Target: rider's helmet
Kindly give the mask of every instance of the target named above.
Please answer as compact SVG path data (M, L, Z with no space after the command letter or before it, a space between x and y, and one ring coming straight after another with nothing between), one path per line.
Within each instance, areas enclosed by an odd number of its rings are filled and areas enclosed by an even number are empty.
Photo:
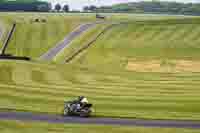
M78 101L82 101L85 97L83 96L79 96L78 99Z
M81 101L81 103L83 103L87 104L88 102L87 98L85 96Z

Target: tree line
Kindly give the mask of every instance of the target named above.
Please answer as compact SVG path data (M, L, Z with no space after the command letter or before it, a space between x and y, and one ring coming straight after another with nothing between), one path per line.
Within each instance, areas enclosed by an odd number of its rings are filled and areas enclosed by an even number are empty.
M112 12L127 13L157 13L176 14L187 14L196 15L200 15L200 3L183 3L173 2L155 1L144 1L140 2L134 2L119 4L111 6L106 6L98 7L98 8L94 6L87 6L83 8L85 10L83 11L92 12L96 11L101 12L109 12L114 13Z
M9 1L3 0L5 1L0 1L0 11L35 11L46 12L50 10L51 8L51 4L47 2L40 1L34 0L14 0L16 1L12 0L7 0Z
M105 6L97 7L93 5L83 7L83 11L86 12L107 12L114 13L112 12L121 13L157 13L176 14L183 14L196 15L200 15L200 3L185 3L157 1L149 1L151 2L145 1L141 1L143 2L134 2L119 4L111 6ZM56 4L53 8L50 3L38 0L0 0L0 11L32 11L45 12L54 11L61 12L59 11L69 12L69 5L65 5L61 6L60 4Z
M51 3L45 2L46 1L32 0L14 0L16 1L12 0L0 0L0 11L21 11L38 12L48 12L54 10L58 12L62 11L60 10L67 12L69 11L69 6L67 4L62 7L60 4L56 4L55 7L52 7Z

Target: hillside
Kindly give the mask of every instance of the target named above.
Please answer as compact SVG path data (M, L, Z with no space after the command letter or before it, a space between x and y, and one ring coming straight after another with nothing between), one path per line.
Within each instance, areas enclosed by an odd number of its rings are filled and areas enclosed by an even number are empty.
M93 114L97 117L120 117L154 119L173 119L200 120L200 98L199 87L200 83L199 58L199 41L198 37L200 33L199 24L199 19L186 19L185 21L181 20L169 20L130 22L127 24L122 24L114 27L102 36L88 49L78 56L71 62L67 64L53 64L26 62L1 61L0 66L0 73L5 76L0 76L1 97L0 104L2 110L26 111L61 114L63 107L63 102L81 95L86 96L94 105L95 113ZM94 34L85 33L88 38Z
M44 14L30 13L6 13L4 14L0 14L1 16L1 20L6 24L11 26L11 24L15 22L17 23L16 30L8 47L7 52L14 55L21 56L27 56L35 59L37 58L46 52L52 47L54 46L79 25L85 23L89 22L93 20L91 16L78 16L80 15L75 16L67 15L47 14L43 13ZM45 22L35 22L35 19L45 20ZM6 27L7 31L11 28L10 27Z
M35 11L42 12L49 12L47 11L51 10L51 4L45 1L35 0L1 0L0 3L0 11L27 11L31 12Z
M200 4L196 2L197 3L184 3L169 1L141 1L137 2L131 2L118 4L111 6L103 6L97 9L100 11L105 12L112 12L137 13L150 13L167 14L185 14L196 15L200 15Z
M18 3L16 2L28 3L37 2L41 0L14 0L14 2L15 2ZM1 0L0 3L6 2L10 2L12 0Z
M116 26L99 38L87 51L80 55L74 62L78 64L82 67L98 69L102 67L106 69L111 68L112 70L114 65L116 70L120 69L125 70L129 69L137 71L175 72L179 71L184 72L186 71L191 72L200 72L198 68L200 54L199 53L199 45L200 41L198 38L200 31L199 25L200 19L192 19L188 18L190 19L168 20L149 21L139 22L134 22L134 21Z
M0 104L1 106L1 110L10 110L34 112L52 113L61 114L63 107L63 103L65 100L69 100L80 95L85 95L95 106L95 111L94 115L100 117L104 116L111 117L147 118L152 119L179 119L200 120L199 96L199 85L200 73L156 73L148 72L144 73L140 72L125 72L113 70L108 72L103 68L95 70L65 65L54 65L19 62L13 62L3 61L0 65L2 75L0 79L1 93L0 92L1 98Z

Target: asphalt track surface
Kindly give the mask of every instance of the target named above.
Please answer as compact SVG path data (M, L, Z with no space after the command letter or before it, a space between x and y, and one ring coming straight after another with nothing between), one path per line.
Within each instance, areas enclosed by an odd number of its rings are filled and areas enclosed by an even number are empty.
M55 47L54 47L49 50L39 58L40 60L47 61L51 61L59 52L70 44L70 42L80 35L84 32L88 30L90 28L91 28L97 24L101 22L96 22L94 23L83 24L78 27L63 39L62 41L55 45Z
M0 112L0 120L17 120L26 122L30 121L41 122L56 123L69 124L97 124L110 125L129 126L135 126L150 127L169 128L189 128L200 129L200 121L195 121L171 120L148 120L136 119L132 119L112 118L89 118L69 117L65 117L57 115L41 114L36 114L28 112Z

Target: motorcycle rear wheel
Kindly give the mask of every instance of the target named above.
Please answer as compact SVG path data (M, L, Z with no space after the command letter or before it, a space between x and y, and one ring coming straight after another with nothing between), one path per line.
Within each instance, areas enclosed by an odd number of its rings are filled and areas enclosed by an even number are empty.
M69 113L69 109L67 108L66 107L63 111L63 115L66 116L67 116L71 113Z

